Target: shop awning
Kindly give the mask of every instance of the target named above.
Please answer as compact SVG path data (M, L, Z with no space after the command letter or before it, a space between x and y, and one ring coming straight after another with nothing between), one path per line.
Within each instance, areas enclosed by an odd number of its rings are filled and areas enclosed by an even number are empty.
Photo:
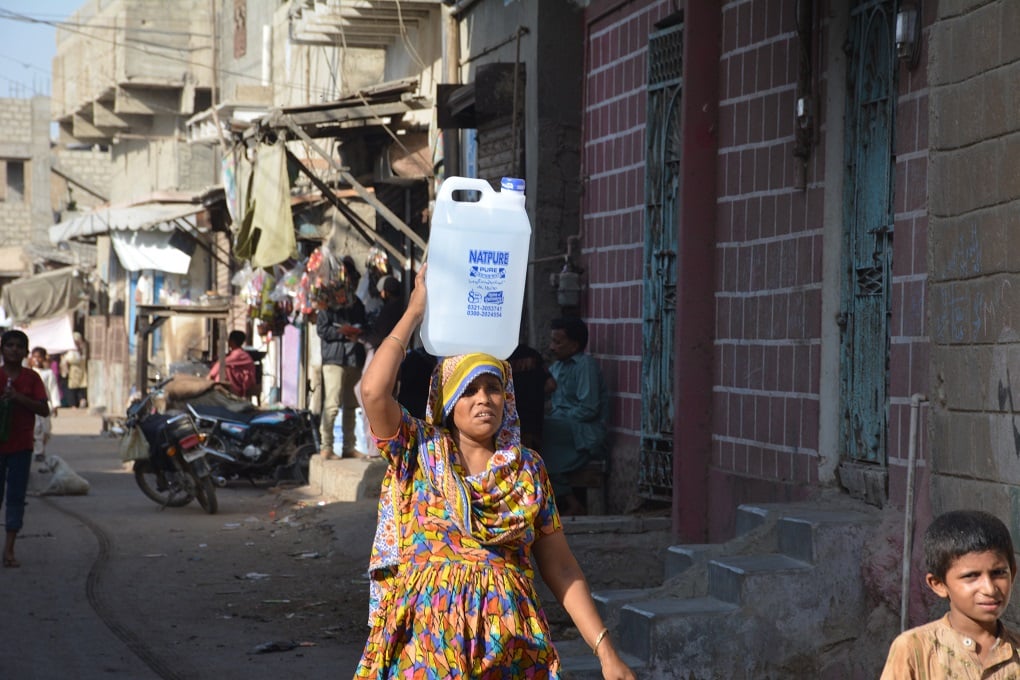
M167 203L159 204L154 203L127 207L101 208L80 216L59 223L49 228L49 238L52 243L57 244L63 241L109 233L115 231L132 231L153 230L173 232L180 224L195 232L198 228L195 216L206 209L200 204Z
M150 231L133 231L117 230L110 232L112 246L123 268L128 271L154 270L183 275L188 274L191 260L195 247L195 241L193 237L181 233L177 230L166 232L160 230Z
M76 268L69 267L17 280L5 285L0 296L0 302L8 317L12 318L16 323L48 318L70 311L89 298L84 278Z

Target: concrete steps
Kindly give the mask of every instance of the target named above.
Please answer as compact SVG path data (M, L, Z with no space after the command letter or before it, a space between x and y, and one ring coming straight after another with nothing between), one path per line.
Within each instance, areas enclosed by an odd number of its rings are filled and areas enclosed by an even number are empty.
M858 634L854 628L867 618L869 605L865 600L857 557L877 522L877 511L863 507L828 508L804 504L747 504L738 509L735 538L723 544L674 545L659 553L662 572L646 570L646 580L661 572L663 584L653 588L620 587L593 592L599 612L611 632L616 647L639 676L689 679L819 677L818 649L837 647ZM651 544L634 542L639 536L668 535L668 518L590 516L563 520L576 556L587 555L586 563L604 564L612 558L636 560ZM339 502L377 498L386 465L377 460L345 459L326 461L315 455L310 466L310 490ZM583 640L557 641L564 677L576 680L602 677L598 662ZM808 670L791 672L787 664L791 657ZM542 583L536 584L543 601L550 601Z
M857 555L878 522L878 510L853 507L823 508L806 504L764 504L740 506L736 523L737 537L723 545L671 545L664 559L664 584L656 588L611 590L594 593L595 601L620 651L641 662L641 677L681 677L685 679L792 677L788 662L822 666L815 653L831 639L837 645L854 634L848 629L866 619L869 606L864 595ZM574 673L573 657L564 657L564 669Z
M599 662L583 639L577 639L558 641L554 645L560 656L562 669L561 676L564 680L602 680L603 678ZM622 658L635 672L639 677L643 677L644 661L631 655L623 654Z
M326 460L317 454L310 459L309 478L309 492L321 494L332 501L349 502L378 497L386 466L380 457L368 460L360 459L346 459Z

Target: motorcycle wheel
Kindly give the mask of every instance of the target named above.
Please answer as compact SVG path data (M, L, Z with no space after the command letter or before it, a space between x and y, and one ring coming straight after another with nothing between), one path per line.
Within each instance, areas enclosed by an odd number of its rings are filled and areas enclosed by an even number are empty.
M183 507L195 498L182 489L172 487L167 481L162 473L154 468L149 460L137 460L134 464L134 475L136 483L143 493L150 499L162 507Z
M311 456L316 454L317 450L314 444L306 444L299 447L289 468L292 480L303 486L309 484L309 472Z
M192 481L195 487L195 495L202 508L209 514L216 514L218 507L218 503L214 484L210 476L206 476L200 478L192 474Z
M227 486L228 480L232 479L235 471L231 469L231 465L218 456L207 456L211 474L215 478L222 481L218 484L221 488ZM223 453L229 452L226 442L214 433L208 433L204 445L206 448Z

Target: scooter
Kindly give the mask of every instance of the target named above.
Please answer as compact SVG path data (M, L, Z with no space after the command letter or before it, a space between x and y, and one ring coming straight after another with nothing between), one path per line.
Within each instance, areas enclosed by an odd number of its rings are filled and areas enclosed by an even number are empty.
M216 514L218 506L212 475L202 437L189 413L177 411L160 412L155 402L163 398L162 389L169 379L159 383L144 396L128 407L125 423L128 432L137 427L149 445L149 458L135 460L133 470L136 483L144 494L163 508L184 506L196 499L207 513Z

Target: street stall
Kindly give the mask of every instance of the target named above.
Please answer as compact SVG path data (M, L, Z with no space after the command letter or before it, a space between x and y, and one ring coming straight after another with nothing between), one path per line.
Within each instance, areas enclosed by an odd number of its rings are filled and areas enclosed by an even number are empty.
M188 317L208 320L213 326L213 332L209 334L213 347L207 348L219 357L226 356L227 321L230 317L230 306L226 304L214 305L164 305L140 304L135 307L137 315L135 328L136 338L136 382L135 386L139 393L143 394L148 390L151 336L170 319L178 317Z
M265 347L267 375L276 379L266 397L303 408L317 381L319 338L309 325L314 324L318 308L337 285L349 285L368 306L380 301L375 285L384 275L393 275L408 291L414 270L425 254L432 166L428 133L431 100L416 94L417 80L389 82L324 104L278 108L255 120L225 153L223 178L228 209L233 219L232 236L233 257L244 264L231 281L250 317L253 340Z

